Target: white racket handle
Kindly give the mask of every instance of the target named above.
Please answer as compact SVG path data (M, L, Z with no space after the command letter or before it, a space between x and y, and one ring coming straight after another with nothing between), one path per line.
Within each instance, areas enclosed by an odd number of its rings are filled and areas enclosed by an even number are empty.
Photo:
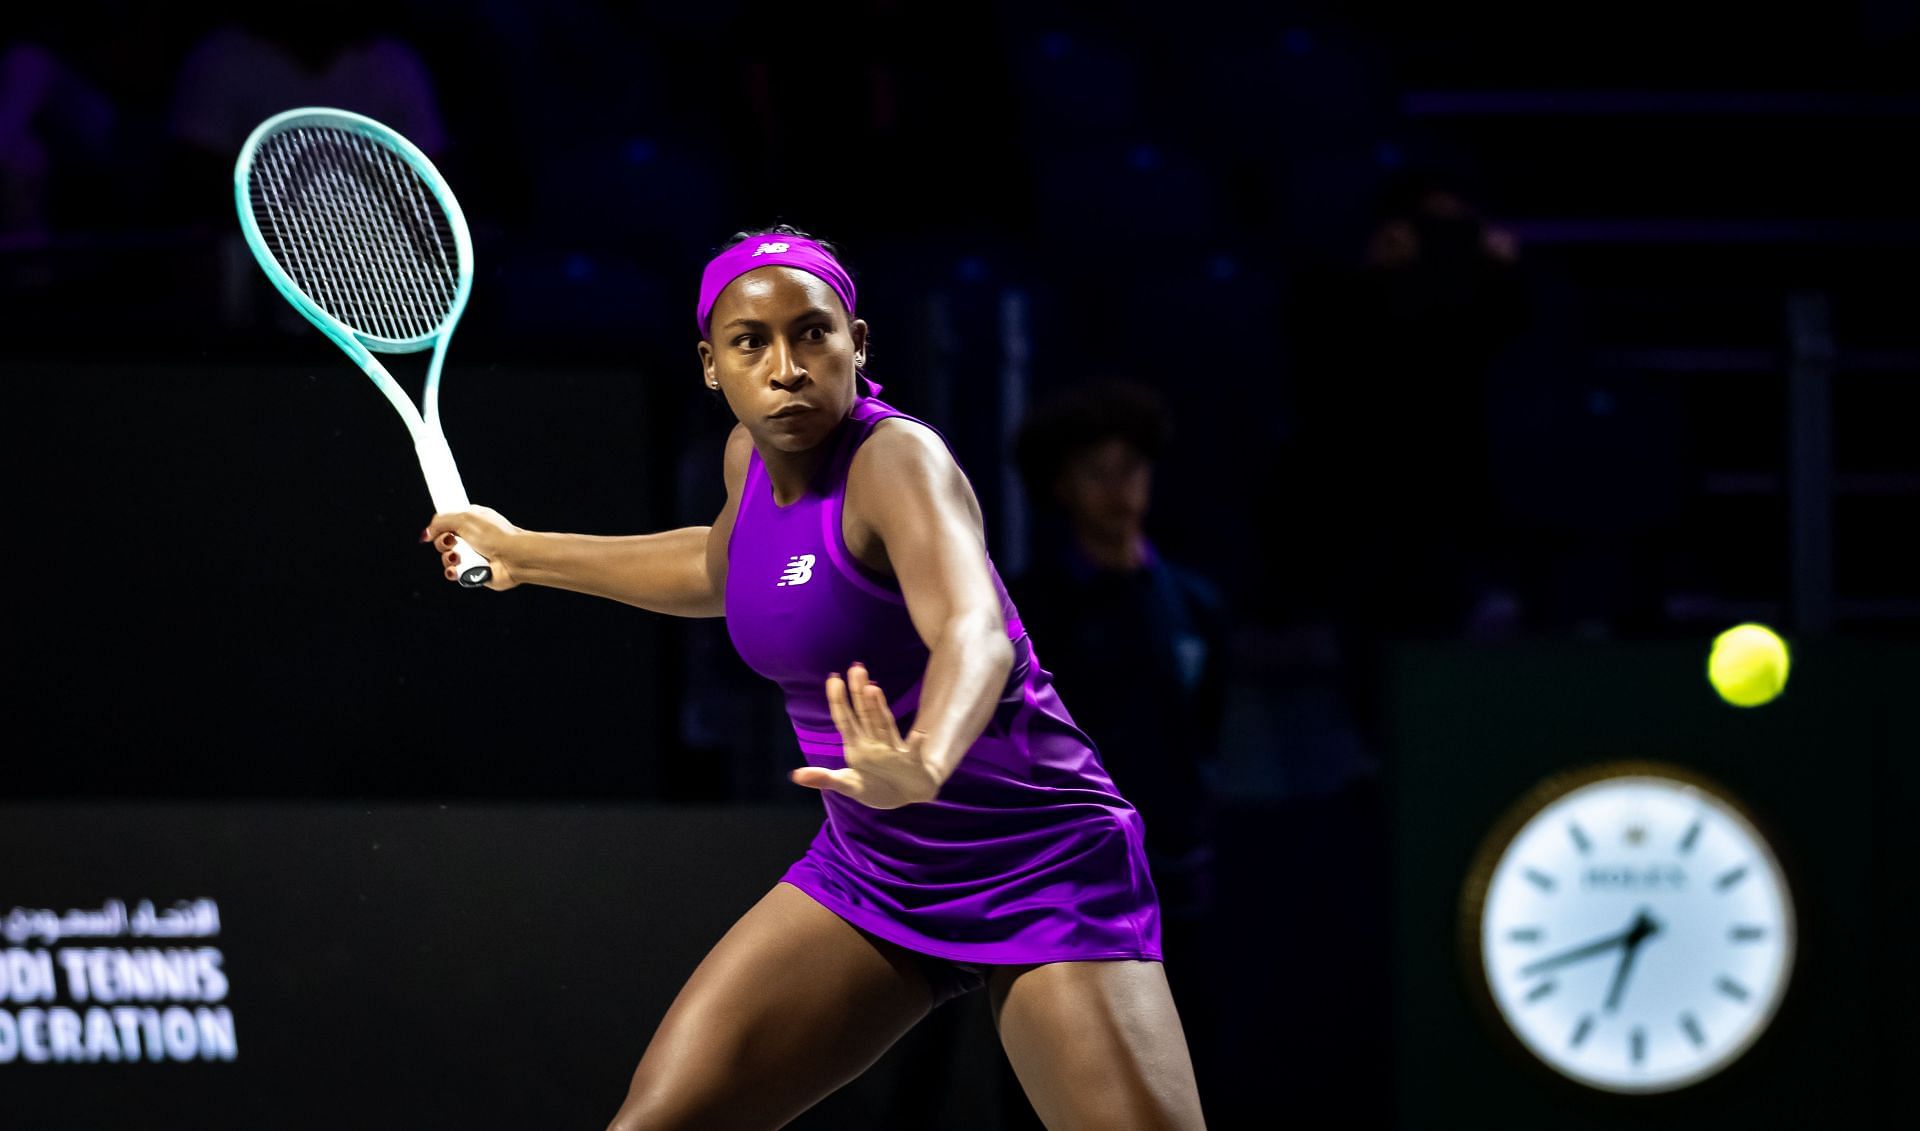
M443 438L437 435L437 424L432 431L425 431L416 437L416 449L436 510L444 513L463 510L470 505L450 453ZM452 551L458 554L459 560L455 567L457 580L465 588L483 587L492 577L489 561L456 534Z
M487 559L474 550L465 540L456 535L452 550L460 556L455 568L460 585L470 588L483 587L491 578L491 569Z

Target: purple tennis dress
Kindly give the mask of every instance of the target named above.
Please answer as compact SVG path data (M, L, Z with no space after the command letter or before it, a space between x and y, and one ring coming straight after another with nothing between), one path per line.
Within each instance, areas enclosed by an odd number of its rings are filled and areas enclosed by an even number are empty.
M915 951L960 963L1021 964L1069 960L1162 958L1159 909L1144 850L1142 817L1116 790L1090 741L1075 725L1041 666L996 570L992 570L1015 659L993 717L933 800L883 811L823 789L826 819L808 850L782 877L856 927ZM832 451L800 500L778 506L758 452L752 454L729 548L725 603L729 633L745 663L780 686L806 763L836 769L845 765L841 739L830 718L823 685L828 675L861 661L886 694L904 735L912 723L929 654L913 627L898 584L856 562L843 541L841 518L849 467L859 446L884 418L912 419L872 397L860 399L828 443Z

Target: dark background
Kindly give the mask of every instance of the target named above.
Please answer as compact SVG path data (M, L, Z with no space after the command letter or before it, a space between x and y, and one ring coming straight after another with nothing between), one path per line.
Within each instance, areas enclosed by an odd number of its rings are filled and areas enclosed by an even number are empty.
M995 559L1012 575L1047 533L1018 497L1005 439L1024 406L1091 378L1130 377L1161 392L1174 421L1148 529L1162 552L1217 581L1233 614L1224 735L1208 780L1222 808L1223 903L1202 960L1221 1008L1197 1070L1214 1125L1323 1122L1424 1127L1474 1101L1605 1122L1622 1112L1527 1073L1470 1014L1453 955L1417 956L1443 924L1473 845L1502 808L1551 771L1618 756L1656 756L1712 772L1774 822L1806 888L1810 953L1776 1034L1713 1087L1633 1114L1676 1121L1777 1112L1804 1096L1860 1118L1892 1100L1915 1005L1895 953L1913 925L1896 822L1911 798L1920 585L1910 547L1920 511L1920 298L1915 5L1873 1L1758 11L1639 3L1573 6L995 4L970 8L448 4L336 5L337 22L132 4L37 5L0 27L9 73L65 76L18 126L0 116L0 371L12 605L7 631L12 720L0 905L86 906L145 884L271 892L224 869L222 853L265 851L325 889L330 866L384 877L396 908L450 883L476 901L576 882L615 918L494 949L462 933L444 941L477 976L523 952L619 971L642 921L663 957L594 1004L533 994L510 1008L565 1027L606 1062L527 1070L577 1092L555 1124L610 1111L652 1024L700 953L798 851L819 801L784 778L797 758L775 694L738 665L719 622L679 622L553 590L473 594L445 584L416 537L431 509L401 425L340 353L287 311L241 247L231 208L231 152L182 134L188 60L233 20L308 54L384 37L416 55L446 142L434 155L473 223L478 277L446 368L446 426L471 495L527 527L617 534L710 521L729 416L698 387L690 322L700 264L734 231L784 220L838 241L856 278L886 399L944 429L980 493ZM1774 623L1796 648L1795 686L1773 707L1733 713L1698 678L1713 633L1746 618ZM516 888L485 855L451 853L448 878L393 876L355 854L345 821L367 807L445 843L525 845L543 880ZM374 1091L525 1127L536 1117L482 1089L423 1091L384 1075ZM911 1125L886 1064L819 1125ZM724 858L701 897L634 874L633 856L678 851ZM114 1069L0 1067L0 1096L47 1098ZM940 1095L993 1079L993 1039L977 998L964 1001L966 1067ZM594 853L557 831L588 810L635 837L629 853ZM165 1085L240 1096L284 1079L243 1050L247 1084L209 1070ZM420 1034L466 1026L467 988L448 987L444 1014L414 1013ZM258 946L296 946L301 929L254 918ZM101 1089L74 1127L136 1109ZM341 920L411 938L401 915ZM237 829L210 848L168 825ZM345 960L398 977L387 950ZM240 1008L242 1046L272 1021ZM252 75L228 68L228 95L244 102Z

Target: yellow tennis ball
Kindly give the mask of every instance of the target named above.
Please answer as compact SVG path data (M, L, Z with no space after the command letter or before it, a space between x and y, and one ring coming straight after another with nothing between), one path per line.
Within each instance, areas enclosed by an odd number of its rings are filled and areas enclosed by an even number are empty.
M1721 697L1733 706L1747 707L1763 705L1778 696L1786 685L1790 664L1788 649L1780 637L1763 624L1747 623L1726 630L1715 638L1708 661L1708 678Z

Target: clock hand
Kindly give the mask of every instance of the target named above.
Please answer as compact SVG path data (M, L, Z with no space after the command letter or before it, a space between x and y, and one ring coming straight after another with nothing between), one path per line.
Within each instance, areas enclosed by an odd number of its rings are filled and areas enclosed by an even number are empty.
M1618 933L1536 961L1520 969L1521 976L1528 976L1591 957L1627 943L1639 925L1639 919L1627 929Z
M1605 1002L1605 1008L1609 1011L1615 1010L1624 991L1627 978L1640 945L1659 932L1659 924L1649 916L1643 907L1637 914L1635 921L1624 939L1623 951Z

